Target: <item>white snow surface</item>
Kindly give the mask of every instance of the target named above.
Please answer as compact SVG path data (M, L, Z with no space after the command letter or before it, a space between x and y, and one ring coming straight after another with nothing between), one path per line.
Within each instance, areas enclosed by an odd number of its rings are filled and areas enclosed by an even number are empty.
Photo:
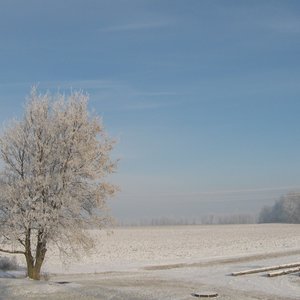
M300 225L278 224L259 225L172 226L166 227L138 227L114 228L112 235L102 231L91 231L96 240L96 249L90 256L82 255L80 260L74 260L68 266L61 263L58 254L52 250L47 252L47 258L43 271L50 274L50 281L35 282L31 280L6 278L10 272L0 273L0 286L1 292L0 299L41 299L45 297L49 299L154 299L193 299L192 293L207 290L218 292L218 299L281 299L300 299L300 279L299 274L292 274L268 279L263 273L232 277L231 273L241 270L290 263L300 262Z
M96 241L96 249L89 255L83 255L79 261L74 261L70 264L66 266L60 262L59 255L54 253L46 253L48 255L44 270L51 273L85 273L111 271L130 270L139 268L148 265L160 265L180 263L191 263L218 258L242 256L261 253L290 251L294 249L300 249L300 225L272 224L254 225L222 225L200 226L176 226L115 228L111 235L104 231L96 231L92 232Z

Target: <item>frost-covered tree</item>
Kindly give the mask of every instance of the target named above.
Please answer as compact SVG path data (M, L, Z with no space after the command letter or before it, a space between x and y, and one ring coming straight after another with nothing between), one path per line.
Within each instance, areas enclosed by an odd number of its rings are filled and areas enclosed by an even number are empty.
M13 121L4 129L0 138L1 171L0 182L0 252L24 254L26 259L28 276L33 279L40 279L40 272L49 243L57 246L59 250L67 253L71 251L86 250L93 246L93 241L87 229L94 228L102 228L109 220L105 208L106 199L112 195L116 190L115 186L105 182L103 178L115 170L115 162L110 158L113 142L106 134L99 118L90 116L87 109L88 96L81 92L72 92L69 96L45 94L41 94L33 87L22 119Z
M282 198L273 205L274 206L269 207L267 206L262 209L260 213L259 220L262 223L273 223L277 222L282 223L300 223L300 194L297 192L291 192L286 195L281 197Z

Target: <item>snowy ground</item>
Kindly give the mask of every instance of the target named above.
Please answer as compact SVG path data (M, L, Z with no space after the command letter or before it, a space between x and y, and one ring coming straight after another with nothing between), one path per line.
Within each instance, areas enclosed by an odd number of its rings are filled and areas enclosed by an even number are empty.
M237 225L215 226L187 226L120 228L115 229L113 234L107 235L103 232L93 232L97 241L97 250L89 257L82 256L82 260L73 263L66 268L55 254L49 255L43 271L50 273L50 281L36 282L25 279L0 278L0 299L122 299L126 300L145 299L197 299L190 294L206 291L216 291L219 295L216 299L300 299L300 280L299 273L272 278L265 277L263 273L234 277L228 274L239 270L287 263L300 262L300 225L291 225L273 224L269 225Z

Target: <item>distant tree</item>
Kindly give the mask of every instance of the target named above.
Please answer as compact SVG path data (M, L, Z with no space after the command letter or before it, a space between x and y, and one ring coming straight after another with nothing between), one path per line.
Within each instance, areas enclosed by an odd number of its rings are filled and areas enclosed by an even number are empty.
M291 192L284 196L272 206L267 206L262 209L260 213L259 220L260 223L300 223L300 194L295 192Z
M67 253L74 251L90 249L93 245L93 240L86 229L97 227L101 228L110 220L105 211L106 199L114 193L116 188L112 185L103 181L104 177L115 170L115 163L110 158L113 142L105 133L99 118L90 116L87 109L88 96L81 92L72 92L68 97L61 94L53 96L49 94L40 94L33 87L28 101L23 118L12 122L3 132L0 141L1 168L0 181L0 236L1 252L17 254L24 254L26 259L28 276L39 281L41 268L44 261L49 242L56 245L60 251Z
M277 222L274 219L274 217L272 213L272 207L270 206L264 206L261 210L259 216L259 223L268 223Z
M300 223L300 194L298 193L289 193L287 196L283 197L282 201L282 205L284 213L284 217L288 222L293 223Z

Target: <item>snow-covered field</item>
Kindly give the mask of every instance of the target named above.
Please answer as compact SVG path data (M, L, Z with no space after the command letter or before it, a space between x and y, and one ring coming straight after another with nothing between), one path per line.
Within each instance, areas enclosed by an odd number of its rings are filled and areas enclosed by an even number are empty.
M66 266L59 261L59 255L49 252L43 271L50 274L50 280L45 282L34 282L27 279L18 279L0 278L0 284L1 292L0 299L134 299L194 299L191 294L208 290L216 291L219 295L217 299L300 299L300 279L299 274L291 274L270 279L262 274L256 274L234 277L228 275L232 272L245 269L289 263L300 262L300 225L268 224L270 225L235 225L148 227L138 227L116 228L111 235L104 232L92 232L97 242L96 250L89 256L82 255L80 261L73 261L70 265ZM68 282L63 284L57 282Z

